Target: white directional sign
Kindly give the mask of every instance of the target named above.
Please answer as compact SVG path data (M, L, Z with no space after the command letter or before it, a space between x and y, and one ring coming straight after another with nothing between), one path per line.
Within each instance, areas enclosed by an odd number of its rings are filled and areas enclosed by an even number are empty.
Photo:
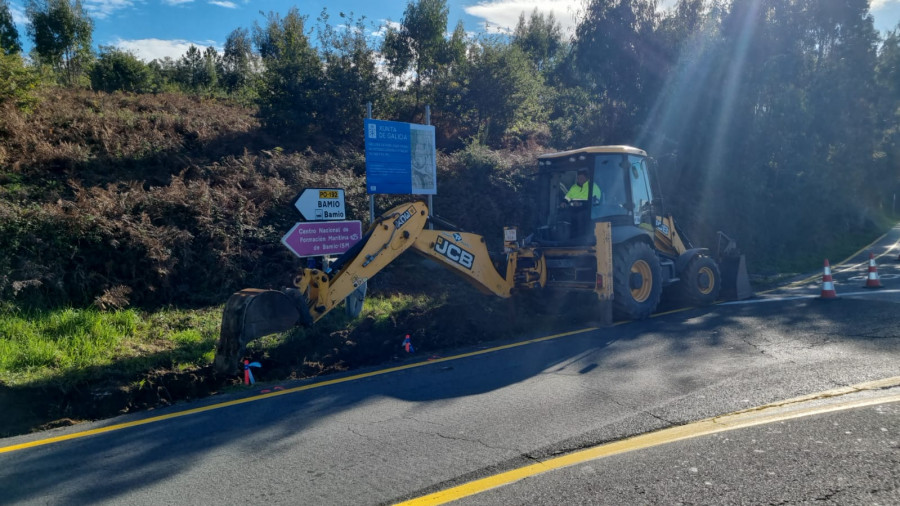
M344 189L319 189L312 188L304 190L296 201L295 206L300 212L304 219L308 221L328 221L343 220L346 218L344 194Z

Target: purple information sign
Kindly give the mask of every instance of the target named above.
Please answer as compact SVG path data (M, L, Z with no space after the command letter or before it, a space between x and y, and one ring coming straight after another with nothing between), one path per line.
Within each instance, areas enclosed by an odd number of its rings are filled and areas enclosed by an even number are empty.
M362 238L361 221L333 221L331 222L305 222L297 223L282 239L282 243L300 258L306 257L343 254Z

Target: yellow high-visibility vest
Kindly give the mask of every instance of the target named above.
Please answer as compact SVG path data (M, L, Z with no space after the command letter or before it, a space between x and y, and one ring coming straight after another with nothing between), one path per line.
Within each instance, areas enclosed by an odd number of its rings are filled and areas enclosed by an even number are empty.
M574 184L564 197L568 200L587 200L589 196L589 182L586 181L583 185ZM601 197L601 191L595 183L593 186L593 196L598 199Z

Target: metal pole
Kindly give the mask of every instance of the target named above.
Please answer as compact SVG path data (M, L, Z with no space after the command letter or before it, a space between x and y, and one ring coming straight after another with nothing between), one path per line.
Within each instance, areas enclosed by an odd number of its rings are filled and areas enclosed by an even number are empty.
M434 213L433 208L433 195L429 194L427 197L427 203L429 211L429 217L432 217ZM425 124L431 126L431 114L430 105L426 105L425 110L426 117L425 120ZM434 228L432 223L429 220L428 229L431 230Z
M375 207L374 194L369 194L369 217L370 219L369 224L374 223L375 213ZM366 111L367 109L367 119L372 119L372 103L367 101Z

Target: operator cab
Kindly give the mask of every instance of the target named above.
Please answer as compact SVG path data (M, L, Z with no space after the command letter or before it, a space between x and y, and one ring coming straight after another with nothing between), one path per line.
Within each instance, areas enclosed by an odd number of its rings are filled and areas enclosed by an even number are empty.
M536 236L537 241L548 245L567 246L583 245L593 242L593 223L600 221L609 221L614 228L624 226L638 227L651 234L653 230L652 196L647 164L647 154L642 150L627 146L597 146L543 155L538 158L540 202L540 215L544 221L539 224ZM576 184L578 189L570 191Z

